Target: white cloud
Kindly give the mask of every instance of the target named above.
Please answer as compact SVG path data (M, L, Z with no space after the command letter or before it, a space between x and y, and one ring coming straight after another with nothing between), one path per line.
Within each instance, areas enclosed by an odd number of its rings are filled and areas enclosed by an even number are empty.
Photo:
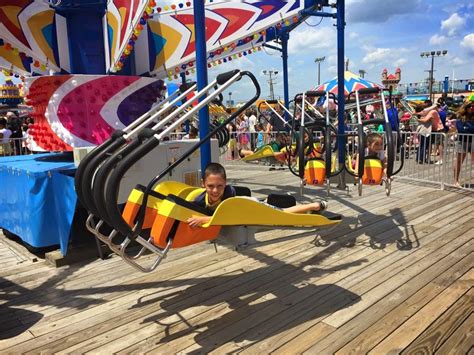
M349 35L349 39L353 40L358 38L359 36L360 35L356 32L350 32Z
M394 62L394 64L396 67L400 67L407 63L408 62L407 59L403 58L399 58L398 60Z
M363 58L362 62L366 64L375 64L379 62L383 61L389 58L392 54L392 53L391 49L387 48L376 48L376 49L370 52Z
M336 34L335 30L331 27L323 27L318 29L306 28L302 30L296 31L291 34L290 40L288 46L289 54L293 54L314 53L314 55L318 55L313 51L323 49L328 49L333 47L336 40Z
M448 39L446 36L436 34L432 36L429 41L430 45L435 45L433 46L445 44L446 43Z
M467 62L462 59L458 57L454 57L451 62L452 64L456 66L460 66L466 64L466 63Z
M474 53L474 33L473 33L466 35L461 42L460 45L468 50L469 52Z
M441 29L447 32L449 36L452 36L456 34L459 29L465 25L466 21L466 19L460 16L456 13L454 13L447 19L442 21L441 25Z
M337 66L333 65L331 67L330 65L327 71L332 74L337 74Z
M330 64L336 64L337 62L337 55L330 55L328 58L329 65Z

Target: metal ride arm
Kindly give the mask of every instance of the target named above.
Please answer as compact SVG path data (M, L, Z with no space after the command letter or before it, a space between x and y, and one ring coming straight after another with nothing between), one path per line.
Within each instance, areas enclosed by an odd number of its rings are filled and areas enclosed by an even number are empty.
M285 126L291 129L291 125L270 105L275 104L277 104L287 112L291 117L292 118L294 118L290 111L283 105L282 106L279 100L263 100L265 101L259 103L257 110L258 110L260 116L264 118L268 123L270 123L263 113L262 109L261 108L262 105L266 105L272 112L274 114L278 117L278 119L282 121Z
M260 87L255 77L250 72L241 72L236 70L231 72L223 74L217 77L217 81L221 86L214 94L221 92L243 76L249 76L256 89L256 94L249 101L217 127L210 132L199 142L194 145L175 162L165 169L149 183L143 197L141 206L137 216L136 223L133 229L124 221L118 208L117 198L120 181L128 169L143 156L159 144L160 140L170 132L181 122L185 120L187 115L199 110L202 106L207 104L212 100L212 96L208 96L195 107L187 114L186 114L160 134L153 134L142 143L135 151L124 158L111 173L106 186L105 197L108 216L110 217L114 229L126 236L125 240L116 248L122 258L128 263L134 267L142 271L149 272L156 268L171 247L172 245L172 239L168 240L166 248L162 249L158 248L140 235L142 229L147 202L149 193L160 180L219 131L254 103L258 98L260 94ZM127 254L127 249L132 241L136 241L146 249L158 256L150 267L143 267Z
M386 184L386 193L388 197L391 189L391 176L393 176L395 156L395 149L391 127L388 117L385 97L384 93L384 89L376 88L364 88L355 92L358 123L358 172L356 176L358 181L358 187L359 195L362 194L362 175L364 171L365 161L365 141L364 126L371 125L383 125L386 137L387 149L387 168L385 184ZM368 95L370 94L379 94L380 98L374 102L381 102L382 104L384 117L379 119L374 119L362 120L361 109L361 104L359 95Z
M164 137L170 133L177 126L193 115L197 110L194 108L188 111L188 108L193 102L206 94L210 89L217 84L216 80L199 93L191 98L186 102L172 112L165 118L160 121L152 128L148 128L142 124L143 127L138 135L127 144L113 154L100 166L96 172L92 186L93 195L96 212L95 214L102 218L108 225L112 225L113 222L108 212L107 205L105 198L105 192L107 188L108 180L111 174L118 164L130 154L156 134L158 129L171 122L180 114L184 112L186 113L169 127L163 131L160 138ZM108 238L100 234L96 228L96 236L113 247L110 237ZM207 104L220 93L216 91L206 101ZM178 98L182 99L183 94ZM177 103L177 99L172 103ZM188 94L188 90L184 93Z
M129 138L154 121L170 110L175 104L179 102L195 89L195 84L181 86L180 91L177 91L164 100L150 111L146 113L122 130L115 131L109 139L94 149L81 161L76 172L75 179L75 186L76 192L80 201L88 211L95 215L98 214L92 195L92 189L93 181L96 171L108 156L122 147L126 143ZM182 94L176 97L178 93ZM165 106L168 102L169 106Z
M161 102L159 106L155 107L150 111L143 115L122 131L116 132L109 141L100 146L89 154L81 163L79 167L79 174L76 174L76 185L83 202L86 208L91 214L86 222L86 228L107 244L113 249L113 244L112 239L119 235L114 229L108 236L104 235L100 232L100 228L105 225L110 225L110 220L105 207L106 203L103 198L103 194L109 173L120 160L139 145L143 141L149 138L150 131L147 127L155 122L161 117L173 109L176 109L171 114L164 119L160 120L154 127L156 129L162 127L178 114L186 110L189 105L197 98L195 97L191 98L187 103L178 108L174 107L196 89L196 83L188 83L181 86L179 91L177 91ZM221 103L222 95L214 99L216 103ZM98 216L102 218L98 223L95 223L94 216ZM137 139L132 139L135 135ZM211 89L210 85L207 89Z

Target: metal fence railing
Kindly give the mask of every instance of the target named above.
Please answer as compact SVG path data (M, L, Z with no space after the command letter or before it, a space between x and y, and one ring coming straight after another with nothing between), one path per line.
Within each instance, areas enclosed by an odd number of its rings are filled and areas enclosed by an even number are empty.
M429 136L424 136L415 132L401 132L400 137L402 145L405 149L405 160L404 167L399 175L405 179L409 179L424 182L422 181L439 184L442 189L446 186L453 186L467 189L474 190L474 144L473 142L474 134L461 134L433 133Z
M426 137L417 132L401 132L394 135L397 150L395 168L396 171L404 159L404 167L395 178L409 180L439 185L442 190L447 186L470 190L474 190L474 134L446 133L434 132ZM220 148L220 159L224 164L232 160L239 160L239 149L255 150L266 144L276 140L278 132L244 132L240 131L231 135L229 142L226 146ZM27 138L13 138L5 142L0 139L0 157L31 154ZM355 161L357 153L357 136L350 136L347 140L346 148L348 160ZM170 140L185 139L185 132L178 132L171 135ZM314 141L322 140L322 132L315 132Z
M426 137L417 132L402 132L398 134L394 133L394 140L396 148L396 159L393 170L398 170L403 159L404 165L396 177L398 179L409 180L439 185L443 189L448 186L471 190L474 190L474 134L463 134L434 132ZM237 152L240 149L257 148L257 144L252 146L250 142L257 142L259 133L253 133L247 132L249 139L243 139L244 145L237 135L229 144L229 148L221 158L223 162L240 159ZM358 144L357 135L348 136L346 147L347 160L355 162ZM275 139L277 132L273 132L269 135L265 134L263 139L259 139L265 144ZM315 141L321 137L318 132Z
M10 138L8 139L0 139L0 157L7 156L18 156L32 153L28 147L28 143L26 138Z

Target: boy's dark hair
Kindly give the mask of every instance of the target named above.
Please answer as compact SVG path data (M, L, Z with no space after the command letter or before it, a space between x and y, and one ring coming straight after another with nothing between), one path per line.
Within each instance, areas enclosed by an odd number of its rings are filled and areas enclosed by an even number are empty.
M0 117L0 125L6 126L7 124L7 120L6 119L2 117L1 119Z
M415 112L417 113L423 111L423 107L420 105L416 105L415 108Z
M209 175L219 175L225 179L227 181L225 168L220 164L218 163L209 163L206 167L203 174L202 179L206 180Z
M382 140L382 136L380 134L376 133L369 133L366 137L365 142L366 140L366 146L367 146L373 143L377 140Z

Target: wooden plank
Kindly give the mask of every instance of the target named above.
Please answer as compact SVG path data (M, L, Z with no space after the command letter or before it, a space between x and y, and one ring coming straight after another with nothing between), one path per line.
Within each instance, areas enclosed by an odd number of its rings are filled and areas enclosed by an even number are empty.
M66 329L59 327L59 329L55 330L55 333L60 333L56 335L60 338L64 337L70 327L65 327ZM129 312L129 316L126 318L123 317L123 312L120 311L116 313L126 322L128 322L132 312ZM216 263L211 263L216 272L222 272L222 267L219 265L214 264ZM92 310L90 313L94 316L96 316L97 320L102 319L102 314L97 315L97 310ZM35 338L35 345L39 346L42 340L43 341L42 337ZM137 295L136 293L130 295L130 302L137 299L136 298L141 295ZM172 293L178 292L179 288L176 287L166 292ZM109 319L113 318L110 313L104 315L104 319L110 320ZM82 314L81 317L83 317L85 322L90 324L87 317L87 314ZM141 316L145 316L150 313L143 308ZM63 321L69 324L73 320L69 317ZM197 272L204 273L209 270L203 269L199 269L199 267ZM230 261L226 258L223 262L227 263ZM103 306L101 306L101 312L105 311ZM115 322L111 322L111 326L115 326ZM185 284L186 280L183 280L182 284ZM151 293L154 290L146 290ZM125 302L123 299L119 302ZM240 264L236 263L236 267ZM196 275L188 275L192 277ZM57 325L53 328L58 328ZM38 327L35 331L38 332ZM29 344L23 344L24 346ZM117 310L121 309L119 307ZM74 330L73 328L70 330ZM48 333L44 333L45 335Z
M474 269L467 273L432 300L412 317L409 319L368 353L376 354L392 352L398 352L404 349L436 319L469 290L472 286L472 280L474 276Z
M113 351L109 348L108 347L107 352ZM248 283L244 284L247 286L248 286ZM105 349L100 349L103 350L105 351ZM226 295L229 296L231 295Z
M435 354L472 354L474 349L474 313L471 312L469 316L454 332L442 345Z
M333 333L320 342L313 342L317 344L317 350L324 353L333 353L340 349L337 353L344 354L351 353L355 351L359 352L359 348L349 342L358 337L361 332L365 330L374 323L378 324L378 320L414 294L421 288L439 293L441 290L435 287L429 288L425 285L430 284L435 277L439 278L438 273L442 272L443 277L448 279L450 282L454 281L453 274L456 275L460 272L464 272L472 263L474 259L473 253L467 258L462 255L455 256L452 254L443 260L442 268L436 264L433 265L407 282L372 306L366 309L353 319L339 328ZM388 330L384 329L382 324L379 328L375 327L368 336L376 337L376 334L387 334ZM425 292L426 303L433 296ZM413 307L408 310L408 306L405 312L411 311L414 312ZM398 314L394 314L391 319L396 318ZM307 332L312 333L312 328ZM297 337L290 343L294 343Z
M279 324L292 316L304 317L305 312L307 314L311 308L315 304L314 300L315 296L318 302L322 295L312 292L307 286L296 293L279 300L278 304L273 304L257 313L249 311L242 315L242 312L238 313L240 320L233 318L229 319L225 324L219 323L219 327L216 327L216 333L210 332L208 336L224 341L229 337L236 336L240 332L248 330L251 334L253 340L257 333L261 337L261 332L267 328L259 325L258 329L252 329L252 327L256 326L273 314L277 314L277 309L289 302L291 304L299 307L300 313L291 310L291 314L286 314L277 320L272 318L273 324ZM166 351L172 344L168 344L162 348L160 346L160 351ZM184 351L191 351L195 348L183 348ZM183 346L183 339L179 339L179 346ZM307 297L307 304L301 302ZM336 293L331 297L334 297L337 293L335 289L334 291L329 293ZM186 343L191 342L190 338ZM204 351L208 351L210 349L204 349ZM319 284L324 281L320 280ZM314 296L308 298L309 295ZM222 351L227 351L227 349Z
M401 354L425 353L426 354L433 353L438 350L440 346L444 343L469 316L474 310L474 289L471 288L467 293L462 296L444 313L410 344Z
M399 279L402 284L410 278L406 275L412 275L413 270L423 271L430 263L434 263L436 259L423 259L415 265L409 264L410 268L406 268L401 264L407 261L404 260L390 266L396 276L393 277L385 283L381 283L370 291L370 293L364 295L363 301L335 313L325 319L324 322L327 324L337 328L351 319L365 308L385 296L399 285ZM425 257L425 255L440 257L444 256L444 251L438 250L431 254L424 254L433 250L430 248L425 248L423 253L419 253L420 257ZM454 244L460 247L473 238L469 232L463 239L463 243L459 245L459 239L454 241ZM359 294L361 287L360 283L357 287L350 289ZM381 273L386 273L388 270L381 270ZM377 280L379 275L375 274ZM449 250L451 250L451 244L449 246ZM474 224L471 224L471 229Z
M299 303L299 311L293 310L290 315L283 315L280 317L275 317L272 321L280 327L284 326L286 321L291 321L291 323L284 327L290 329L287 331L277 332L275 328L273 337L267 338L266 332L261 335L267 339L254 347L249 347L245 352L249 353L256 352L268 352L275 348L284 344L303 332L323 318L314 317L318 312L317 308L322 306L326 303L330 303L337 299L338 294L333 294L323 295L316 295L317 301L309 299L306 303L302 302ZM350 285L353 284L354 275L360 275L367 274L367 269L373 268L371 264L366 267L345 278L346 282L337 281L337 285L350 289ZM366 279L360 279L356 284L366 284L372 282L372 277L370 273ZM439 234L433 234L425 238L431 238L436 241ZM377 282L384 281L386 275L375 278ZM325 282L331 283L335 281L329 280L321 279L318 283ZM272 330L273 325L268 325L263 328ZM417 260L416 254L411 259ZM444 231L440 229L440 234ZM379 254L384 254L380 250ZM407 260L406 264L411 264ZM436 250L436 247L431 248Z
M352 322L347 326L340 327L340 333L354 331L348 327L352 326L355 328L355 334L351 336L352 340L339 350L337 354L362 353L366 353L378 343L387 335L395 331L404 321L408 319L435 297L471 268L473 254L463 259L451 268L446 271L405 300L401 299L397 301L398 294L393 294L393 298L380 303L381 310L379 312L382 317L377 316L377 310L369 314L364 313L360 314L360 322ZM384 312L383 308L389 302L397 305L397 306ZM375 319L371 320L370 315ZM365 323L366 317L368 322Z
M235 290L232 292L239 294L242 288L238 288L238 284L233 284L227 286L219 287L221 290L219 295L215 296L216 301L224 297L230 301L232 294L228 289ZM246 288L251 286L252 284L256 285L260 285L262 281L261 279L253 281L249 277L253 274L247 268L245 275L241 276L247 280L235 280L242 283ZM137 330L133 332L133 338L137 338L136 334L140 334L142 335L149 330L151 335L157 333L153 326L154 325L144 326L137 323ZM213 290L204 289L205 294L200 297L205 304L214 304L212 298ZM110 343L105 347L100 348L100 351L107 352L114 352L116 346L119 350L122 345L118 342ZM185 311L180 312L181 317L189 318L191 310L194 313L195 309L192 310L187 306L183 304L181 308L178 304L179 309L185 309ZM118 337L125 332L129 335L131 330L130 323L121 329L117 329ZM159 323L168 323L174 321L174 316L165 318L161 318ZM265 271L265 275L275 278L274 274L276 270L262 270ZM110 337L115 338L114 334L108 333L104 336L108 338ZM150 314L150 317L156 317L156 314ZM208 308L208 306L202 306L202 309ZM168 327L167 332L171 331ZM257 270L260 274L260 270ZM68 352L71 349L67 349Z
M332 273L324 280L343 280L343 285L353 285L361 280L360 273L343 275L336 269L342 265L367 258L369 262L359 269L371 272L373 260L380 260L379 271L398 260L387 255L399 252L394 243L398 236L419 234L420 241L429 240L434 243L436 225L427 223L423 215L433 213L440 205L449 206L444 213L454 208L460 210L467 201L457 201L457 195L422 187L418 188L403 184L388 200L379 189L367 189L363 197L350 200L340 194L339 201L330 205L348 214L350 224L335 232L327 247L319 248L305 248L310 238L306 237L294 244L291 232L283 243L293 243L294 247L283 248L271 258L272 251L279 246L269 244L274 238L274 232L262 233L261 238L269 243L265 248L249 252L242 258L228 257L234 253L224 253L214 260L219 266L213 268L209 262L202 262L200 257L193 258L190 248L188 261L204 268L202 273L185 273L187 265L173 264L166 269L171 271L169 289L155 287L159 279L156 274L143 277L139 274L123 266L120 261L108 260L101 264L102 274L97 278L96 267L85 266L71 273L48 274L47 278L36 272L38 279L34 280L32 269L19 275L8 274L14 278L26 281L29 288L17 304L23 308L45 312L46 316L32 330L40 330L40 335L36 340L11 349L30 351L83 351L101 352L120 349L162 351L169 348L173 352L189 339L210 345L216 333L219 317L230 320L229 316L249 310L263 310L266 302L298 302L291 295L301 295L302 290L310 284L319 285L327 272ZM206 330L200 337L190 336L183 320L172 313L174 309L191 322L195 331ZM261 182L265 175L257 171L250 180L262 191L267 188ZM366 248L371 239L388 243L383 251ZM166 338L166 330L171 330L171 343L179 346L157 346L156 342ZM260 325L256 321L243 336L237 334L232 341L251 339L246 336ZM286 174L278 182L295 184L296 180ZM330 326L319 323L320 332L334 333ZM453 216L449 215L445 222L457 226ZM44 296L48 284L53 290L49 298ZM104 302L93 306L86 298ZM403 230L407 223L415 224L412 230ZM264 323L275 329L271 317ZM344 248L348 241L357 243L351 248ZM308 196L314 196L324 191L309 191ZM59 328L48 328L47 323L54 324L55 320ZM446 239L451 238L451 231L443 229L447 234ZM167 328L162 322L176 322ZM384 228L385 235L381 238L379 228ZM290 187L291 192L297 193L297 187ZM139 296L143 305L135 303ZM246 180L246 171L239 174ZM312 306L309 296L306 305ZM88 317L94 310L97 316ZM366 288L374 283L366 281ZM134 294L140 286L144 289ZM330 291L327 297L335 297ZM184 292L186 297L177 296ZM309 307L309 313L316 312Z

